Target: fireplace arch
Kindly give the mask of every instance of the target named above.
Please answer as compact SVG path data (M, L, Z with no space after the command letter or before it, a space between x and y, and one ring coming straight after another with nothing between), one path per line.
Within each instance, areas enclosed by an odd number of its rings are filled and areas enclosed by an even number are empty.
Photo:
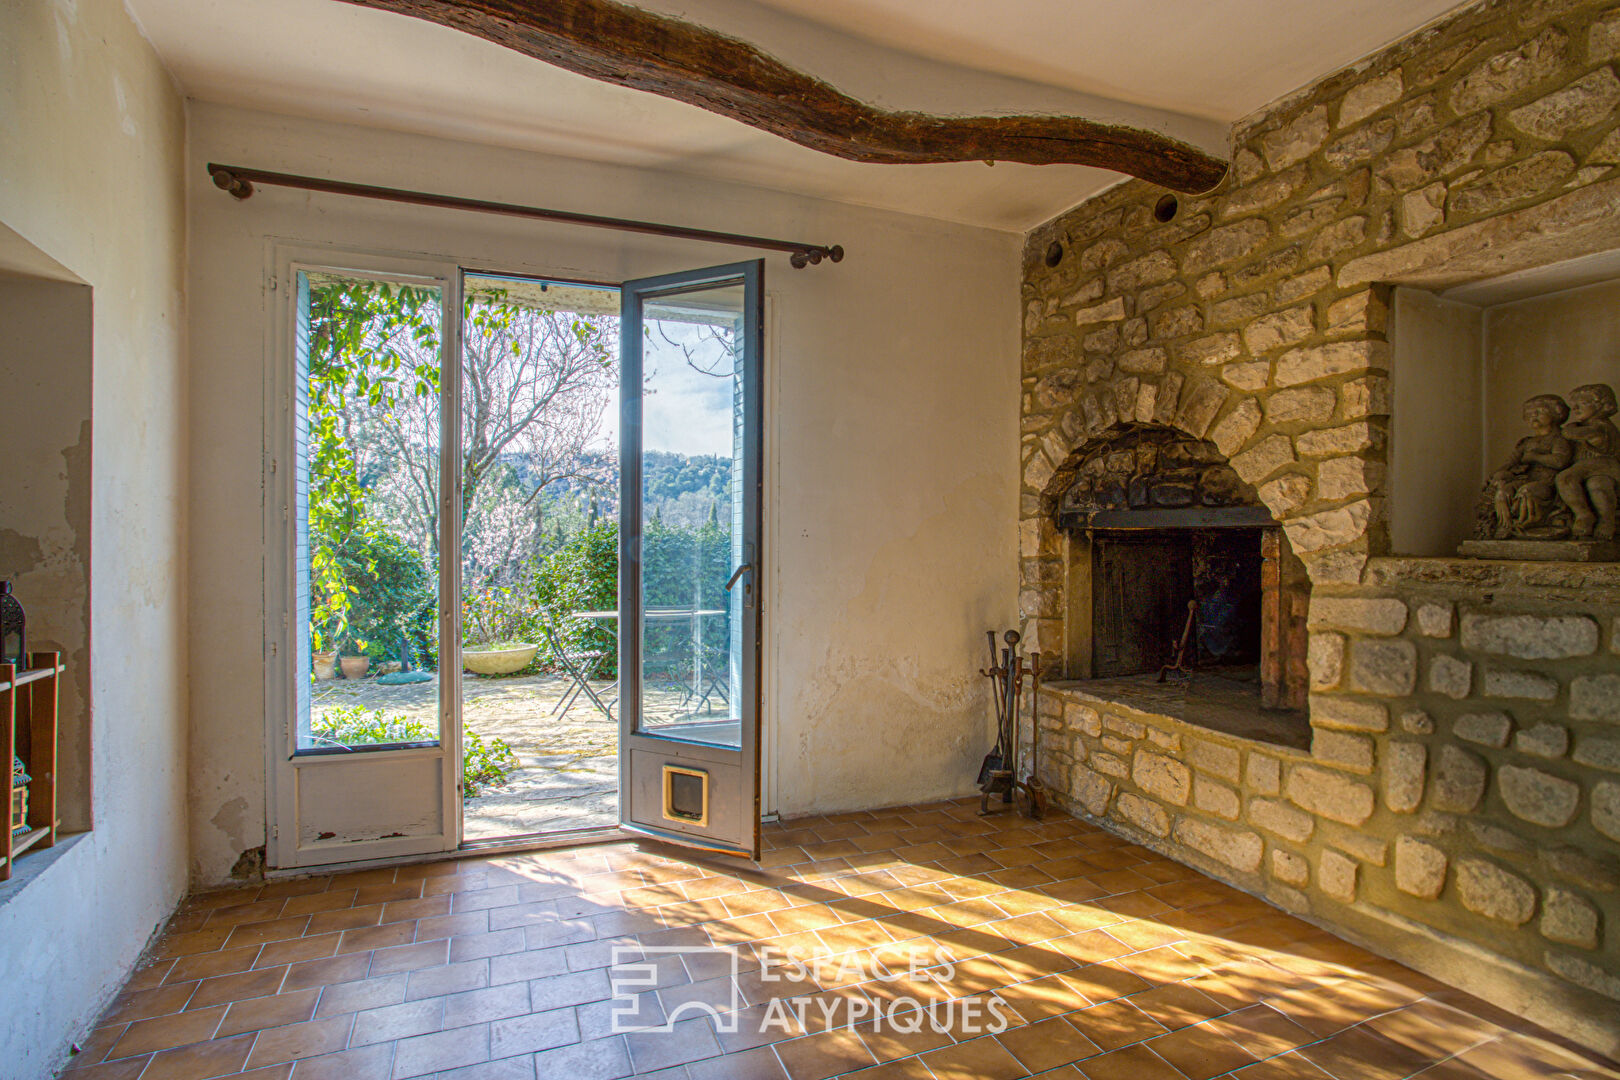
M1195 696L1203 690L1228 702L1250 698L1259 709L1303 710L1308 689L1306 622L1311 585L1303 563L1295 557L1280 523L1214 444L1167 424L1118 422L1080 444L1063 462L1041 494L1043 525L1056 531L1063 553L1061 618L1065 675L1073 679L1117 679L1159 675L1165 668L1192 669L1186 692Z

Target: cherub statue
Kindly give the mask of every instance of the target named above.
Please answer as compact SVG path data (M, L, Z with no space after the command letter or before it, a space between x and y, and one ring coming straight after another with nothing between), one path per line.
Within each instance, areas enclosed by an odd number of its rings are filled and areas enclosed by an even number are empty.
M1548 394L1529 398L1524 404L1523 417L1533 434L1518 441L1511 458L1488 480L1487 490L1491 493L1494 516L1493 534L1496 539L1508 539L1518 534L1543 539L1561 530L1548 520L1558 511L1556 480L1559 474L1574 461L1574 446L1562 433L1561 426L1569 418L1570 408L1560 396Z
M1563 430L1563 435L1571 441L1575 452L1575 462L1557 474L1556 483L1558 495L1569 508L1573 516L1571 531L1574 537L1615 540L1617 494L1620 490L1620 431L1610 418L1620 409L1613 388L1606 384L1589 384L1577 388L1569 394L1570 422Z

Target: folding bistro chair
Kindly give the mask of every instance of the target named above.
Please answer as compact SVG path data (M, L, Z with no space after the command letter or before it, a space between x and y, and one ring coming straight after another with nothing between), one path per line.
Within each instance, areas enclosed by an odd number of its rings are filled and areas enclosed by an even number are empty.
M584 650L569 654L555 628L556 618L549 612L543 624L550 648L569 681L569 687L552 712L552 716L565 711L582 692L610 721L616 719L611 710L611 705L605 703L588 681L588 674L606 654L600 650Z
M699 699L698 707L707 712L711 707L711 698L718 698L720 702L729 705L729 666L730 654L729 645L715 646L704 644L703 649L705 668L704 681L706 685Z

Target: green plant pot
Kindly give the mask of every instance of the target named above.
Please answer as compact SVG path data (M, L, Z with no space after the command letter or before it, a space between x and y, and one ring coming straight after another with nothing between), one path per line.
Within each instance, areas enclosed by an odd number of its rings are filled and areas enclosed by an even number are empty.
M502 675L514 673L531 664L540 646L533 644L524 644L510 648L493 650L462 650L463 667L473 673L483 675Z

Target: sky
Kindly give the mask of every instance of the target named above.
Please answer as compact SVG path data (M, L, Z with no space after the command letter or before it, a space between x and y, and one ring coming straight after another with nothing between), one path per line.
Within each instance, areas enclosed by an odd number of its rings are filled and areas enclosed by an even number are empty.
M650 333L643 350L647 393L643 404L644 449L666 451L688 455L715 455L729 458L732 451L732 380L709 374L702 369L721 370L724 351L700 327L689 322L655 321L649 318L646 323ZM618 437L618 403L616 394L604 411L600 444L603 449L616 449Z

